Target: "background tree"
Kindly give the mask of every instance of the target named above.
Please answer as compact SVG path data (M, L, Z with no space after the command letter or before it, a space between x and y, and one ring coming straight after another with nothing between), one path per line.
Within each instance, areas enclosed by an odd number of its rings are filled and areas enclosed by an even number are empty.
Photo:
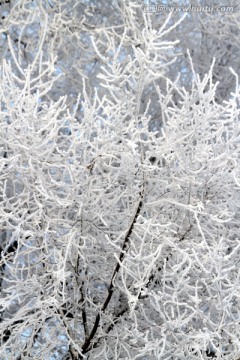
M174 12L148 13L141 2L129 1L34 1L21 0L1 3L2 17L0 97L1 101L0 216L1 266L0 359L206 359L210 358L236 360L239 356L239 210L240 204L238 51L239 17L236 6L230 12Z

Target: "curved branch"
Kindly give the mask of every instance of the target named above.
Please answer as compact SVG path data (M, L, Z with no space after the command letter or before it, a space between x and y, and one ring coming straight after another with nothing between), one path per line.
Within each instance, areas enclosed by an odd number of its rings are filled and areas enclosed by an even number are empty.
M106 310L108 306L114 292L114 280L118 273L122 262L123 262L126 252L126 251L129 246L130 238L139 215L143 206L143 204L144 188L142 186L142 190L140 192L140 199L134 215L133 219L127 232L124 239L121 251L117 263L113 272L108 290L108 293L106 298L103 304L101 309L96 316L94 324L92 329L89 335L85 340L84 344L82 346L82 353L84 354L88 352L90 350L89 347L93 339L97 332L100 321L101 316L100 314Z

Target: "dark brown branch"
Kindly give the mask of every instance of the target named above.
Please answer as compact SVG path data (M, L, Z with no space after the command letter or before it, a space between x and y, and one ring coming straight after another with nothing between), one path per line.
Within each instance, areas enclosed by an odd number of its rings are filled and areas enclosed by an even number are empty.
M143 201L143 188L140 194L140 199L132 221L125 237L123 243L120 255L119 256L118 261L113 272L113 273L108 290L108 294L99 313L96 316L94 324L92 329L89 335L85 340L84 344L82 346L82 353L84 354L89 351L88 349L90 345L92 340L96 334L100 321L100 313L105 311L106 310L114 292L114 280L119 271L122 262L125 256L127 247L129 246L130 238L132 233L138 217L142 208L143 204L142 199Z
M107 326L104 332L106 335L110 333L110 332L118 322L120 320L121 316L123 316L129 309L130 308L126 307L124 309L119 312L120 313L115 314L115 316L111 323L108 325ZM91 349L93 349L99 346L100 342L103 337L100 337L99 339L92 344ZM86 351L87 353L90 349Z

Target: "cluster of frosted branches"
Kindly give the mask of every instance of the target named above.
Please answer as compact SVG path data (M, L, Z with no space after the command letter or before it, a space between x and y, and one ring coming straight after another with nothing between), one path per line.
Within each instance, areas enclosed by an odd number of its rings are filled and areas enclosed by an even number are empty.
M231 70L236 80L236 87L229 100L220 105L216 100L217 83L212 82L214 64L202 79L195 71L189 54L189 62L192 69L192 87L190 91L179 86L179 79L172 81L166 77L166 69L174 62L173 49L177 42L167 40L168 35L181 23L172 24L170 15L158 30L153 28L150 14L142 14L143 28L137 26L136 15L140 8L133 2L122 9L126 23L120 40L116 42L108 29L101 32L101 36L91 38L92 46L103 65L99 71L100 84L90 91L83 75L80 94L70 106L67 97L60 97L54 101L50 95L61 74L57 75L55 54L43 54L47 33L46 29L42 33L42 41L29 66L24 67L9 40L13 64L3 62L1 68L0 96L1 100L0 119L1 123L0 164L0 266L1 270L0 331L0 358L7 359L142 359L206 359L211 356L219 359L234 360L239 356L239 258L240 246L238 234L240 201L239 132L239 88L237 75ZM160 130L151 128L149 110L158 106L162 121ZM149 88L153 94L143 110L143 98ZM135 45L131 44L131 52L124 53L125 46L130 43L133 32Z

